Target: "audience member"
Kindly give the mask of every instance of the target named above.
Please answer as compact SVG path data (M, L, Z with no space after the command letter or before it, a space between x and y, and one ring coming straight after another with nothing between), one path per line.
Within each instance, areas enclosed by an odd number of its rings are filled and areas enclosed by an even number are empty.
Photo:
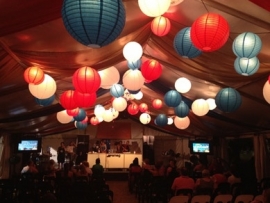
M97 158L94 165L92 166L92 170L93 174L92 175L93 179L103 179L103 175L104 169L102 165L100 164L100 160L101 159Z
M91 168L90 167L89 163L87 161L83 161L82 163L85 167L85 169L89 176L92 176L93 173Z
M107 146L105 142L104 141L103 139L100 144L100 152L103 153L107 153Z
M203 191L209 190L209 194L212 193L212 192L214 188L214 181L211 179L209 170L205 169L202 172L202 178L197 179L196 182L196 194L201 194L202 190Z
M33 161L31 160L29 160L26 166L25 165L21 171L21 174L28 173L34 173L32 174L38 173L38 171Z
M223 166L220 158L214 158L213 157L212 162L209 166L208 168L210 172L210 175L216 174L219 173L219 174L224 172L223 170Z
M65 149L65 147L64 142L61 142L59 147L58 148L57 153L57 157L58 167L59 169L63 168L63 165L65 161L65 152L66 154Z
M224 183L227 182L227 177L222 173L215 173L212 177L212 178L214 182L214 189L216 189L220 183Z
M130 152L129 140L128 142L127 140L125 145L124 143L122 146L122 152Z
M56 174L57 170L55 165L55 161L52 159L50 160L49 161L47 167L45 171L45 175L48 177L56 177Z
M231 186L236 183L241 183L241 180L239 172L235 169L232 169L231 171L231 175L229 176L227 180L230 184Z
M65 163L64 166L63 177L68 178L73 178L74 176L74 170L72 169L73 167L73 163L71 162L67 163Z
M130 165L129 168L129 174L128 179L129 191L132 192L133 190L134 184L138 181L142 171L141 165L140 167L139 162L137 156Z
M180 169L180 176L174 179L173 183L171 187L172 190L175 194L177 190L182 189L189 189L194 190L195 186L195 183L193 179L188 176L188 170L184 167Z
M163 161L157 161L154 167L150 168L149 170L152 174L154 176L165 176L166 170L163 164Z
M65 148L65 152L66 151L70 162L74 162L76 158L76 146L74 141L71 141L67 147Z
M89 177L88 173L84 164L80 164L79 167L79 168L76 174L76 177L85 177L89 182Z

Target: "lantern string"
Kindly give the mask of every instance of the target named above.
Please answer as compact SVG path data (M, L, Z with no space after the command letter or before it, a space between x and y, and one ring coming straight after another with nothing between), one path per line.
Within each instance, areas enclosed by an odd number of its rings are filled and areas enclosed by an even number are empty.
M205 4L203 0L201 0L202 3L206 11L209 13L209 11Z

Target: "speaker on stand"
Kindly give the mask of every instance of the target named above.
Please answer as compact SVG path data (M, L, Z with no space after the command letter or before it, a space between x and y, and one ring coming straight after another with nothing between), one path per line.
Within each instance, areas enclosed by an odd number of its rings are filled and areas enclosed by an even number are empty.
M78 135L77 138L77 151L76 149L77 156L76 161L76 165L79 165L82 161L86 161L87 159L87 154L89 151L89 136L87 135Z

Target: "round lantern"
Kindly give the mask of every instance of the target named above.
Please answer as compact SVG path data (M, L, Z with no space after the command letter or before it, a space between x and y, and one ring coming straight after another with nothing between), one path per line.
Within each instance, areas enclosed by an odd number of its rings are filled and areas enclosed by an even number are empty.
M159 16L157 17L152 20L151 27L152 32L156 35L162 37L160 36L164 36L168 34L170 30L171 26L170 20L168 18L161 16Z
M155 122L156 120L156 125L161 126L166 126L168 122L168 119L166 115L164 114L160 114L156 117Z
M144 80L145 80L140 70L127 70L123 76L123 84L126 89L131 90L136 90L136 91L140 89L144 84Z
M234 65L234 67L237 73L244 76L248 76L252 75L258 71L260 63L257 57L249 58L251 59L241 58L237 57L235 60Z
M119 98L115 98L112 103L113 108L118 111L121 112L125 110L127 106L127 102L125 98L121 97L117 97Z
M262 44L261 40L259 36L253 33L249 32L244 32L236 37L233 42L232 48L235 55L241 58L252 58L256 56L257 56L261 49L262 45Z
M166 124L171 125L173 123L173 119L170 117L168 117L168 123Z
M241 96L238 91L232 88L222 88L217 94L215 98L216 104L219 109L225 112L232 112L238 109L240 106L242 102Z
M57 119L60 123L65 124L70 123L73 119L73 117L68 115L66 110L65 110L58 112L56 115Z
M127 61L128 68L129 67L131 70L135 70L140 68L142 63L141 59L139 59L135 61Z
M139 110L143 113L148 111L148 105L145 103L141 103L139 106Z
M118 111L113 108L108 109L112 112L113 118L114 119L116 119L119 115L119 111Z
M50 76L46 74L44 76L44 80L39 84L36 85L31 83L28 86L30 93L35 97L39 99L45 99L50 97L55 94L56 90L56 83L54 79Z
M123 54L124 58L128 61L136 61L140 59L143 53L143 51L142 47L139 43L132 41L130 42L129 42L124 46L123 50Z
M80 121L83 123L87 123L88 121L88 117L86 116L84 120Z
M154 99L152 102L152 106L156 109L160 109L162 107L163 103L160 99Z
M52 96L46 99L41 99L35 98L36 103L40 106L48 106L52 104L55 98L55 95L52 95Z
M88 67L84 67L77 69L73 75L72 80L72 82L76 90L82 93L92 93L96 92L99 88L101 83L101 79L100 76L96 70L92 68Z
M73 95L74 100L78 107L84 108L84 107L86 108L91 106L95 104L96 100L97 97L95 92L93 93L82 93L78 91L75 90L74 93L74 97Z
M139 100L141 100L143 98L143 94L140 90L138 93L134 94L134 99Z
M44 73L42 69L38 67L34 66L30 67L28 67L24 72L24 78L27 83L32 83L36 85L41 83L44 79Z
M178 5L184 1L185 0L171 0L171 6L175 6Z
M112 111L108 110L105 110L105 111L102 116L102 117L105 122L111 122L113 119L113 115Z
M128 90L129 93L133 95L133 96L141 91L140 89L138 90Z
M270 104L270 82L267 80L264 85L263 90L263 96L266 101Z
M211 52L219 49L227 42L229 35L230 30L229 27L228 23L221 15L213 13L206 13L194 21L191 27L191 39L194 46L201 50L205 52Z
M85 119L86 115L86 114L85 110L80 108L78 114L72 118L74 118L74 120L79 121L83 121Z
M98 71L99 74L101 79L101 83L100 87L104 89L110 89L113 84L117 84L118 83L120 79L120 75L118 70L113 66L112 67L105 69L101 71Z
M188 128L188 127L190 124L190 120L188 116L183 118L177 117L177 115L174 119L174 122L175 126L179 129L183 129L181 130Z
M136 115L139 111L139 106L137 104L133 103L129 105L127 111L128 109L128 113L131 115Z
M182 100L178 106L174 108L174 111L177 116L182 118L188 116L188 115L190 111L190 110L187 104L183 101Z
M141 72L143 76L146 80L155 80L159 78L162 72L162 68L160 64L157 60L151 59L150 60L146 60L142 65L141 68Z
M196 100L192 103L191 108L194 114L198 116L203 116L207 114L209 110L209 106L206 100L202 99L198 99Z
M86 129L88 125L86 121L86 123L81 121L75 121L74 124L76 128L81 130Z
M78 115L79 111L79 108L78 107L73 109L68 109L67 112L67 114L73 117L74 116Z
M92 125L96 125L100 123L99 122L98 118L94 116L94 118L93 116L90 120L90 122Z
M98 48L109 44L115 40L119 36L123 29L125 24L125 9L123 4L121 0L113 0L115 1L107 0L98 1L94 0L65 0L62 7L62 17L64 25L66 29L72 37L82 44L95 48Z
M63 108L68 109L73 109L79 106L75 103L74 96L74 91L72 90L68 90L64 92L63 92L60 97L60 103Z
M177 33L174 39L174 45L173 43L174 48L177 53L178 54L184 58L194 58L200 55L201 55L202 51L201 51L194 46L191 40L190 31L190 27L185 27L187 28L184 28Z
M169 8L171 3L171 0L138 0L138 3L141 11L146 15L150 17L155 17L163 15Z
M164 101L167 106L171 107L175 107L179 105L182 99L181 95L175 90L171 90L167 92L164 97Z
M142 113L139 118L141 123L144 124L148 124L151 120L151 116L147 113Z
M134 95L129 92L129 90L125 89L123 97L124 97L127 101L132 100L134 99Z
M118 98L118 97L122 97L124 93L124 87L122 85L118 84L114 84L110 89L110 93L113 97Z
M94 112L95 116L99 118L99 117L103 117L102 116L105 111L105 108L101 105L96 105L94 109Z
M209 110L212 110L216 108L216 106L215 99L211 98L209 98L206 100L209 106Z
M178 78L175 82L175 88L178 92L183 93L184 93L188 92L191 88L191 83L187 78L181 77L182 78Z

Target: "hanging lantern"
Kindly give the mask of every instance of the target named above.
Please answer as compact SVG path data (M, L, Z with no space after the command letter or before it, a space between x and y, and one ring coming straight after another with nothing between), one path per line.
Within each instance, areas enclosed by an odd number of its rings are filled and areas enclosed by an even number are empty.
M140 70L127 70L123 76L123 84L126 89L131 90L136 90L136 91L140 89L144 84L144 78Z
M92 68L88 67L84 67L77 69L73 75L72 80L72 82L76 90L82 93L92 93L96 92L99 88L101 83L101 79L100 76L96 70Z
M270 84L269 80L267 80L264 85L263 90L263 96L264 98L267 102L268 103L270 104Z
M183 93L187 93L191 88L191 84L190 80L186 79L188 78L180 77L182 78L178 78L175 82L175 88L178 92Z
M178 5L184 1L185 0L171 0L171 7L174 6Z
M76 106L82 108L86 108L90 107L95 104L96 100L97 97L95 92L93 93L82 93L78 91L75 90L74 93L73 97L75 102L78 105Z
M164 101L167 106L171 107L175 107L179 105L182 99L181 95L175 90L171 90L167 92L164 97Z
M198 116L203 116L207 114L209 110L209 106L207 102L205 101L207 100L202 99L198 99L196 100L192 103L191 108L194 114Z
M88 121L88 117L86 116L84 120L80 121L83 123L87 123Z
M98 1L96 0L65 0L62 7L62 17L64 25L69 34L76 40L82 44L94 48L98 48L109 44L115 40L119 36L123 29L125 24L125 9L123 4L121 0L113 0L115 1L107 0Z
M147 60L143 63L141 68L141 72L143 76L146 80L155 80L159 78L162 72L162 68L160 64L157 60L151 59L149 60Z
M207 101L209 108L209 110L212 110L216 108L216 106L215 99L211 98L209 98L205 101Z
M143 53L143 51L142 46L138 43L134 41L130 41L132 42L128 42L124 47L123 50L123 54L124 58L128 61L136 61L140 59Z
M105 108L101 105L96 105L94 109L94 112L95 116L99 118L102 117L103 113L105 112Z
M132 70L140 69L142 62L142 61L143 60L139 59L135 61L127 61L127 63L128 67Z
M173 124L174 120L170 117L168 117L168 121L167 124L169 125Z
M207 52L211 52L219 49L227 42L229 35L230 30L229 27L228 23L221 15L213 13L206 13L194 21L191 27L191 39L194 46L203 51Z
M81 121L75 121L74 124L76 128L82 130L87 128L88 124Z
M124 87L122 85L118 84L114 84L110 89L110 93L113 97L118 98L118 97L122 97L124 93Z
M28 86L30 93L35 97L39 99L45 99L50 97L55 94L56 90L56 83L54 79L50 76L46 74L44 76L44 80L39 84L36 85L31 83Z
M134 94L134 99L139 100L141 100L143 98L143 94L140 90L138 93Z
M141 11L146 15L150 17L155 17L163 15L169 8L171 3L171 0L138 0L138 3Z
M248 76L252 75L258 71L260 63L257 57L249 58L251 59L241 58L237 57L235 60L234 65L234 67L237 73L244 76Z
M156 125L161 126L166 126L168 122L168 119L166 115L164 114L160 114L156 117L155 122L156 120Z
M141 91L140 89L136 90L128 90L129 93L133 95L133 96Z
M41 83L44 79L44 73L42 69L38 67L34 66L30 66L32 67L28 67L24 72L24 78L27 83L32 83L36 85Z
M79 112L76 116L72 117L75 119L73 120L79 121L83 121L85 119L86 115L86 114L85 110L80 108L79 111Z
M117 97L119 98L115 98L112 103L113 108L118 111L121 112L125 110L127 106L127 101L122 97Z
M105 110L105 111L102 116L102 117L105 122L111 122L113 119L113 115L112 111L108 110Z
M139 118L141 123L146 125L146 124L150 123L151 120L151 116L147 113L142 113Z
M178 54L184 58L194 58L200 55L201 55L202 51L196 48L193 44L191 40L190 31L191 28L189 27L185 27L187 28L184 28L177 33L174 39L174 45L173 43L174 48L177 53Z
M113 118L114 119L116 119L119 115L119 111L118 111L113 108L108 109L112 112Z
M101 71L98 71L99 75L100 75L101 81L100 87L104 89L110 89L113 84L117 84L118 83L120 79L120 75L118 70L113 66L112 67L105 69Z
M36 103L40 106L48 106L52 104L55 98L55 95L52 95L52 96L46 99L41 99L35 98Z
M96 125L100 123L99 122L98 118L94 116L94 118L93 116L90 120L90 122L92 125Z
M139 106L137 104L133 103L129 105L127 111L128 109L128 113L131 115L136 115L139 111Z
M190 120L188 116L183 118L177 117L177 115L174 119L174 122L175 126L179 129L183 129L181 130L188 128L188 127L190 124Z
M63 108L68 109L73 109L79 106L75 103L74 96L74 91L72 90L68 90L64 92L63 92L60 97L60 103Z
M71 122L72 120L73 122L73 117L68 115L66 110L62 110L64 111L57 112L56 116L58 121L63 124L66 124Z
M148 105L146 103L141 103L139 106L140 113L141 111L143 113L148 111Z
M168 18L161 16L159 16L157 17L152 20L151 27L152 32L156 35L161 37L167 35L169 33L171 26L170 20Z
M217 94L215 98L216 104L219 109L225 112L232 112L238 109L240 106L242 102L241 96L238 91L232 88L222 88Z
M244 32L236 37L233 42L233 44L232 46L234 54L238 57L243 58L252 58L258 55L262 47L262 43L260 37L257 35L253 33L249 32Z
M74 116L78 115L79 111L79 110L78 106L77 108L71 109L67 109L67 113L68 115L73 117Z
M152 106L156 109L160 109L162 107L163 103L160 99L154 99L152 102Z
M134 100L134 95L130 93L128 89L125 89L123 97L128 101L130 100Z
M183 101L181 101L179 105L176 107L174 109L175 114L179 117L183 118L187 116L188 116L188 115L190 111L190 110L187 104Z

